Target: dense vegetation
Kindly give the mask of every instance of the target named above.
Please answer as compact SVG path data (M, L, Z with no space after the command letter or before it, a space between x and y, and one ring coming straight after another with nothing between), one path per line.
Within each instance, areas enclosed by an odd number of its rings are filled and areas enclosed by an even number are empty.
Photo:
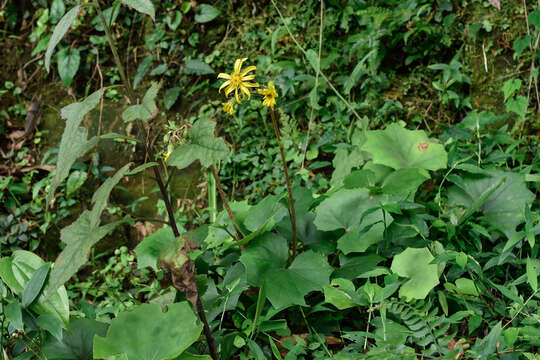
M0 350L1 359L341 359L540 359L540 295L539 286L540 182L538 61L540 32L540 3L532 1L435 0L219 1L214 2L135 0L0 0L1 53L0 100Z

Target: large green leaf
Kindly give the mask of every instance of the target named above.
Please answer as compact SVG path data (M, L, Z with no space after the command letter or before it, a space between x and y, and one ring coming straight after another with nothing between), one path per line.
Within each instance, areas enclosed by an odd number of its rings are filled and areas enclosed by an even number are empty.
M149 15L154 21L155 19L155 10L153 4L151 0L120 0L122 3L131 7L137 11L141 13Z
M38 256L30 252L22 250L15 250L11 257L0 258L0 276L5 284L18 296L22 296L25 289L29 283L36 271L44 266L45 262ZM57 289L53 289L50 285L46 285L37 300L32 302L29 308L39 314L49 314L54 316L65 324L69 322L69 302L65 288L62 286Z
M246 268L247 282L254 286L261 286L268 275L272 276L275 272L286 264L288 253L287 241L282 237L272 233L266 233L251 241L249 245L240 257L240 261Z
M506 234L509 239L515 232L516 227L524 221L524 214L525 208L529 208L535 197L535 196L527 187L524 179L524 175L500 170L487 170L488 176L482 176L466 173L459 177L453 177L452 180L456 185L448 188L448 203L451 205L461 205L469 208L473 206L484 214L488 223ZM485 200L481 203L476 202L478 199Z
M322 202L315 210L316 215L314 223L319 230L328 231L343 229L347 230L359 223L362 217L362 212L356 210L369 200L369 191L366 189L341 189L333 194Z
M183 144L179 146L173 151L166 164L182 169L188 166L195 161L199 160L202 166L207 167L221 160L225 159L230 151L222 138L216 138L214 135L215 122L207 119L200 119L192 127L189 132L190 143Z
M139 120L146 121L152 117L155 111L157 111L157 107L155 103L155 99L161 87L161 83L153 82L151 86L147 91L144 96L141 104L131 105L122 113L122 117L124 121L130 121Z
M61 286L75 274L81 266L87 262L88 256L92 246L105 236L123 221L117 221L103 226L99 226L101 214L105 207L112 188L128 173L131 164L129 163L115 173L115 175L105 181L99 189L94 194L92 201L94 204L91 211L85 210L76 221L61 231L61 241L67 245L59 255L56 260L49 280L51 288L55 289Z
M124 354L128 360L158 360L173 359L177 357L199 338L202 330L202 326L190 306L187 302L168 304L168 311L163 313L159 304L143 304L136 307L132 310L120 313L117 318L113 319L105 338L94 336L94 358L105 359L109 357Z
M434 258L428 248L409 248L394 257L391 267L392 271L402 277L410 279L402 285L399 291L399 296L408 300L415 299L423 299L428 295L429 291L439 283L438 264L429 264Z
M334 269L329 265L325 256L310 250L299 254L288 269L278 269L277 271L267 273L266 283L267 285L267 297L275 309L280 309L295 305L305 305L304 296L313 291L320 291L324 286L329 284L329 278Z
M69 330L63 330L61 339L50 339L42 348L43 352L49 360L89 360L93 359L93 340L95 335L105 336L108 326L108 324L89 319L84 318L82 319L72 319L69 324Z
M195 22L198 23L205 23L210 21L217 17L220 13L220 11L214 7L208 4L199 4L196 9Z
M437 143L429 139L423 130L408 130L392 122L385 130L373 130L367 132L367 139L361 149L368 152L372 155L374 163L388 166L395 169L408 168L418 168L428 170L435 170L447 167L447 154L443 145Z
M81 6L75 6L63 16L56 26L50 39L48 44L45 56L45 67L48 73L50 69L50 61L53 54L55 48L67 32L77 17Z
M328 231L340 229L344 229L345 233L338 241L338 248L346 254L353 252L362 252L366 251L368 247L382 240L385 227L384 220L387 226L391 223L393 219L388 213L384 214L380 207L388 198L384 195L371 196L367 189L341 189L333 194L319 205L316 210L316 216L314 223L318 229Z
M61 117L66 120L66 124L60 144L55 176L47 195L47 204L51 201L58 186L68 175L71 167L77 158L83 155L90 149L97 144L98 140L97 136L87 141L87 130L83 127L79 127L84 117L98 104L103 92L103 88L88 96L84 101L68 105L61 110Z

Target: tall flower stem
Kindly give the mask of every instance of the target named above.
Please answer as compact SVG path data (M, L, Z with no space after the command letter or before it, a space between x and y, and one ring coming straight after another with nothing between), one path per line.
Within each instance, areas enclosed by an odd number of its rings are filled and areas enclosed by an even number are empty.
M236 232L237 240L238 240L242 239L242 235L240 231L235 223L234 218L234 216L229 205L225 192L224 192L216 169L213 164L212 166L211 164L210 168L214 178L219 193L224 206L227 212L233 226Z
M99 0L93 2L103 27L117 67L123 83L126 89L129 100L132 105L136 104L137 100L133 89L128 79L122 63L118 54L117 48L112 37L109 27L99 4ZM174 215L174 212L165 183L158 167L153 165L154 176L164 200L169 220L169 224L176 238L180 235ZM210 354L213 360L219 360L214 339L206 317L204 308L202 303L196 285L197 298L196 309L200 319L203 324L203 328L209 349ZM144 144L146 152L150 159L154 159L152 148L145 141ZM195 284L195 271L188 273L190 278L189 281ZM141 129L144 129L144 124L140 123Z
M279 127L274 111L272 107L269 108L277 140L283 166L285 177L289 200L289 210L292 228L292 237L293 243L292 247L293 253L293 260L297 254L297 245L296 222L296 217L295 213L294 202L288 170L282 143L281 140Z

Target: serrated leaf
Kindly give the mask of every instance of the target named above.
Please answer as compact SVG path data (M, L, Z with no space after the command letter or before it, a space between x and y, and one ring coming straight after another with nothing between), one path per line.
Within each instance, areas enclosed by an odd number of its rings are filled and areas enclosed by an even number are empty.
M134 9L138 12L149 15L155 22L155 10L151 0L120 0L122 3L133 8Z
M154 60L154 56L153 55L149 55L142 60L137 69L137 71L134 77L133 82L133 88L136 89L146 74L147 74L151 67Z
M320 71L320 67L318 55L313 49L308 49L305 54L307 59L311 66L315 71L315 72L319 72Z
M205 62L198 60L188 60L184 68L183 72L186 74L191 75L191 74L196 75L206 75L213 74L215 73L213 69L207 64Z
M312 291L320 291L325 285L329 284L329 278L334 269L329 265L325 256L310 250L299 254L288 269L280 269L270 274L266 279L267 285L267 296L273 307L277 309L285 308L294 305L305 305L304 297Z
M77 17L81 6L75 6L63 16L56 26L50 39L47 48L45 56L45 67L48 73L50 70L50 61L53 54L55 48L67 32Z
M370 153L373 158L373 163L385 165L395 169L408 168L416 168L428 170L435 170L446 168L447 164L447 154L443 145L437 143L429 139L423 130L410 130L403 128L397 124L392 123L384 130L376 130L368 131L366 135L367 139L361 148L362 150Z
M504 102L506 102L508 98L509 98L514 95L514 93L520 89L521 87L522 81L519 79L511 79L506 81L503 85L502 89L504 96Z
M166 90L164 101L164 105L167 110L170 110L172 107L176 102L179 96L180 92L180 88L179 87L175 87Z
M88 175L88 173L83 171L73 171L69 176L66 183L66 194L68 197L74 192L82 186L86 180Z
M131 310L122 312L112 321L105 338L97 335L94 338L94 358L104 359L123 354L130 360L158 360L175 359L198 339L202 331L202 325L188 303L185 301L168 305L167 313L162 312L161 306L156 304L143 304L135 307ZM133 336L135 329L137 336Z
M66 119L66 123L60 144L55 176L51 184L51 187L48 192L46 201L49 203L53 197L57 187L69 174L71 167L77 158L84 155L90 149L97 144L99 139L96 136L87 141L87 130L83 127L79 126L83 119L98 103L103 93L103 88L88 96L84 101L71 104L61 109L61 118Z
M512 112L516 114L520 117L521 121L525 119L525 117L528 105L528 102L526 97L522 95L520 95L516 97L516 98L508 100L506 103L506 110L510 112Z
M439 283L438 268L437 264L430 264L434 258L430 251L426 248L409 248L394 257L391 267L392 271L402 277L410 279L402 285L399 290L399 296L408 300L417 299L424 299L433 288Z
M214 7L210 5L206 4L201 4L197 6L196 11L195 18L194 18L196 23L205 23L211 21L217 17L220 13L220 11Z
M129 170L131 164L129 163L115 173L113 177L107 179L104 183L94 194L92 200L93 206L91 211L87 210L83 212L77 220L61 231L60 239L67 245L58 256L50 276L49 284L50 288L54 290L61 286L75 274L81 266L87 262L89 253L92 246L105 236L123 221L114 222L103 226L99 226L101 214L107 203L109 195L113 188Z
M153 82L151 86L147 91L144 96L141 104L133 105L129 106L122 114L123 120L128 122L138 120L146 121L152 117L157 108L155 101L155 99L161 87L160 83Z
M214 134L215 124L213 121L206 119L199 119L192 127L189 131L188 135L190 139L190 143L183 144L175 148L169 157L166 165L175 166L181 169L185 168L198 159L203 167L208 167L216 162L226 158L229 153L229 149L222 138L216 138Z

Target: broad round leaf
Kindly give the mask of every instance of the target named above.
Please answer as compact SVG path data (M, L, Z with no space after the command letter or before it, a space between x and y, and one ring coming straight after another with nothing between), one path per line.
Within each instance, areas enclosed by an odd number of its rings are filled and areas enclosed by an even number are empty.
M361 148L364 151L368 152L372 155L374 163L389 166L395 169L408 168L417 168L429 170L438 170L447 166L447 154L443 145L437 143L429 139L423 130L408 130L394 123L388 126L385 130L376 130L367 132L366 136L367 140Z
M129 311L122 312L112 321L105 338L95 335L94 340L94 357L103 359L113 356L124 354L128 360L150 360L175 359L198 339L203 328L190 306L187 302L169 304L167 312L163 313L159 304L146 304L140 305Z
M398 275L409 279L406 283L402 285L399 291L399 296L408 300L415 299L423 299L428 295L429 291L435 287L439 283L438 268L437 264L429 264L434 258L430 251L426 248L408 248L400 254L395 256L392 262L391 270Z

